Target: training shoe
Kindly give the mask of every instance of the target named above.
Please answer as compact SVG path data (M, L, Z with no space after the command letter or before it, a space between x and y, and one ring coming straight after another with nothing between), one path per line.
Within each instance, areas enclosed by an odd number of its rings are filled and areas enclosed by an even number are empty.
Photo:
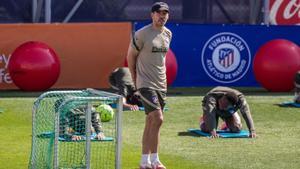
M220 125L219 129L221 130L225 130L228 131L229 129L226 123L224 122Z
M155 162L150 165L152 165L152 169L166 169L166 167L162 164L159 162Z
M141 164L139 168L140 169L152 169L152 168L151 164Z

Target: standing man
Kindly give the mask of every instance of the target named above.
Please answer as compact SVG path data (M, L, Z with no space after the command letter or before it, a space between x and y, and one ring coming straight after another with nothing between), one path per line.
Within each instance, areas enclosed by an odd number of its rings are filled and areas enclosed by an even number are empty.
M135 33L130 44L127 55L128 65L134 82L140 94L145 110L146 115L144 131L142 141L142 156L140 165L140 169L163 169L167 168L159 161L158 151L160 134L160 128L163 122L163 109L165 105L167 88L166 77L166 67L165 63L166 59L166 54L169 48L172 36L171 32L165 25L169 17L169 8L167 4L163 2L157 2L152 5L151 12L152 23L142 28Z
M213 138L218 137L216 130L218 125L218 121L219 117L224 120L227 129L228 129L232 132L240 132L242 126L241 119L237 111L239 110L243 117L246 123L250 133L249 138L255 138L256 134L252 117L250 111L249 106L243 94L237 90L227 87L218 86L214 88L207 93L204 97L202 103L203 112L202 121L200 121L200 128L202 131L210 133Z

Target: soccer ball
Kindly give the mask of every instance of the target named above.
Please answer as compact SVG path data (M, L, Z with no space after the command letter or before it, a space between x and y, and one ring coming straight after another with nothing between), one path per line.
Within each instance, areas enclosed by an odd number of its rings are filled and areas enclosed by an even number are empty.
M99 105L96 109L96 111L100 113L100 117L102 122L107 122L113 119L114 113L114 112L111 106L110 106L106 104L103 104Z

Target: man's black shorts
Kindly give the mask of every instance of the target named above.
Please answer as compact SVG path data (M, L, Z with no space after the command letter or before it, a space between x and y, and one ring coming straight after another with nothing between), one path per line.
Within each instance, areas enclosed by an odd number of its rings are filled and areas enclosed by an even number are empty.
M163 110L166 103L166 92L164 91L160 91L147 88L140 88L139 91L142 102L145 109L146 114L155 110L159 110L159 109Z

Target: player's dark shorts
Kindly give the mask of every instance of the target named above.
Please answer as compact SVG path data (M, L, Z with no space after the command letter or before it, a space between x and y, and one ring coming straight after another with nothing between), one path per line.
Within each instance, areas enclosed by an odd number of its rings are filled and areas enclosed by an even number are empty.
M146 114L155 110L159 110L159 109L163 110L166 103L166 92L164 91L160 91L147 88L140 88L139 91L142 102L145 109Z

